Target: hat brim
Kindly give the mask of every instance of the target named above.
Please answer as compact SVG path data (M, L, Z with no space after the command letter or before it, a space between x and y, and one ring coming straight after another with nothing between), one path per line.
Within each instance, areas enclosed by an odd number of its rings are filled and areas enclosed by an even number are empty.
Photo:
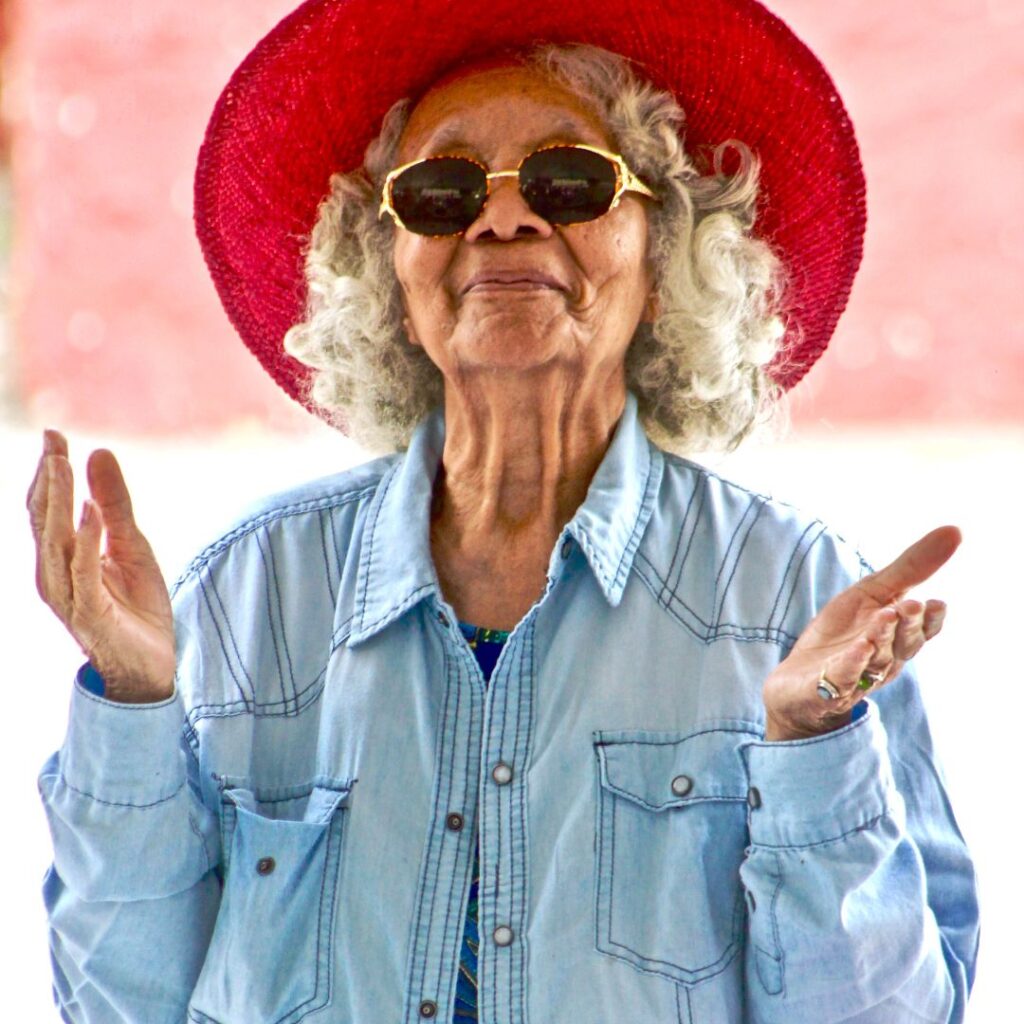
M847 301L863 251L866 185L852 124L828 71L785 23L753 0L650 0L633 6L605 0L489 0L486 5L457 0L309 0L276 26L241 63L217 102L199 156L195 187L195 225L210 273L228 316L245 343L282 388L316 414L305 393L310 370L282 350L283 334L305 316L304 250L333 172L357 169L386 112L398 98L419 95L446 70L487 53L544 42L589 43L625 55L657 85L673 92L686 113L685 140L688 151L737 137L762 157L762 170L756 234L767 241L782 259L789 279L785 305L788 336L770 372L785 389L797 383L825 349Z

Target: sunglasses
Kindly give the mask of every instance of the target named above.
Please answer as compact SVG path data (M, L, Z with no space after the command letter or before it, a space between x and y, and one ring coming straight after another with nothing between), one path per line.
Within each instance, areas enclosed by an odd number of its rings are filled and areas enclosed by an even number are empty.
M384 181L379 217L389 213L397 225L416 234L437 237L463 233L479 217L491 193L492 179L516 176L523 199L534 213L553 225L564 225L595 220L617 206L624 192L631 191L656 199L655 194L632 172L621 155L583 144L549 146L532 152L523 159L516 170L492 172L481 162L462 156L440 156L424 158L391 170Z

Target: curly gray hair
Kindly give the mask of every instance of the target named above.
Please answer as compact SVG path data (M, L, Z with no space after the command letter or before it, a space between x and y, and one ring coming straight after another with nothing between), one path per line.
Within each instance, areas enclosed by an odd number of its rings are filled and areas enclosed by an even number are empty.
M726 140L712 150L712 174L702 175L684 148L681 133L685 115L673 96L639 77L625 58L593 46L541 44L517 59L565 86L598 113L631 167L662 199L649 213L649 256L654 269L658 314L653 323L640 323L625 358L627 386L636 394L643 427L659 445L678 452L734 448L756 425L771 418L782 392L765 370L779 349L785 330L779 311L784 280L781 262L766 243L752 236L761 162L741 140ZM421 348L408 343L403 326L403 309L392 260L395 227L391 218L378 219L379 196L385 174L395 164L399 141L411 111L411 101L403 98L385 116L380 134L367 148L362 169L332 176L330 194L321 204L306 255L308 316L287 333L284 344L290 354L313 369L309 398L324 410L326 418L372 451L404 449L417 422L443 399L443 377ZM738 152L741 165L734 175L723 174L723 159L730 146Z

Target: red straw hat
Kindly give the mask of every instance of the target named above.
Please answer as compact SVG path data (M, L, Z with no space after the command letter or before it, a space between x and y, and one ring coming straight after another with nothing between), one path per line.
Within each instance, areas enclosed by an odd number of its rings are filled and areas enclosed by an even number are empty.
M447 69L488 52L547 42L592 44L630 57L655 84L672 91L686 112L685 140L688 151L738 137L763 159L757 231L781 256L790 279L785 314L790 328L773 375L787 389L798 382L825 349L847 300L861 258L865 225L865 184L853 128L831 78L815 56L784 23L754 0L647 0L637 5L611 0L392 0L308 0L271 31L241 63L217 103L198 159L195 196L196 231L222 303L243 340L281 387L302 403L310 370L283 351L283 335L305 316L306 291L303 250L333 172L357 169L386 112L398 98L418 96Z

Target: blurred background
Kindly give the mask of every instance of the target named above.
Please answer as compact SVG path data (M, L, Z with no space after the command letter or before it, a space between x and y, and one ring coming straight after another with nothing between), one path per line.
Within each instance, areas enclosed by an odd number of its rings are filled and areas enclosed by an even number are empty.
M40 884L50 859L48 831L34 782L43 762L63 741L69 689L81 655L34 593L32 545L23 504L46 425L66 431L79 480L86 453L100 444L119 453L139 515L170 581L193 553L258 496L358 463L367 456L285 398L240 343L221 310L192 231L192 177L197 150L218 93L251 46L296 4L291 0L118 0L0 0L0 524L11 541L0 582L0 622L14 704L26 711L2 748L17 843L4 844L2 895L17 924L5 1001L16 1020L54 1021ZM951 604L945 632L919 659L953 804L981 874L984 933L970 1024L1004 1021L1017 1003L1013 977L1023 901L1016 883L1014 716L1023 672L1008 642L1018 631L1015 583L1022 567L1020 513L1024 458L1024 5L1020 0L871 0L833 5L812 0L773 0L769 3L828 66L856 126L868 182L868 228L863 266L830 349L792 396L789 434L752 441L732 456L707 459L719 472L816 513L881 566L933 525L954 521L964 529L964 546L926 589Z

